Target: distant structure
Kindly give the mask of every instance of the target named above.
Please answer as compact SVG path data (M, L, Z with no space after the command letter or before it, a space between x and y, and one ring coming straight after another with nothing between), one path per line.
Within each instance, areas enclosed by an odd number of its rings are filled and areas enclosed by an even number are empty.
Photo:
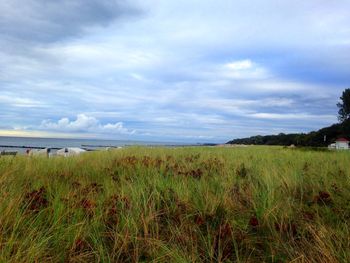
M335 143L330 144L328 147L329 149L344 150L348 150L349 148L349 140L348 140L345 138L340 138L336 140Z
M51 153L51 149L50 148L46 148L44 149L27 149L26 154L30 156L45 156L50 157Z
M10 156L16 156L18 152L17 151L9 152L5 151L1 151L0 154L0 156L7 156L5 155Z
M63 148L57 151L56 154L58 156L62 156L66 157L80 155L82 153L86 152L86 150L80 148L76 148L72 147L73 148Z

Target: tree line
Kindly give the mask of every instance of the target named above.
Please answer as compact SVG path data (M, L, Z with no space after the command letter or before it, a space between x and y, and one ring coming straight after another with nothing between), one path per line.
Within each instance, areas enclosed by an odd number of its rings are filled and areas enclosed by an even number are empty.
M235 139L226 143L231 144L244 144L267 145L278 145L287 146L293 144L297 146L302 146L323 147L328 145L336 140L337 138L342 137L348 138L350 133L350 88L343 91L340 101L337 105L338 109L339 109L338 114L339 123L321 129L317 131L313 131L309 133L289 134L281 133L277 135L272 135L262 136L260 135L247 138Z

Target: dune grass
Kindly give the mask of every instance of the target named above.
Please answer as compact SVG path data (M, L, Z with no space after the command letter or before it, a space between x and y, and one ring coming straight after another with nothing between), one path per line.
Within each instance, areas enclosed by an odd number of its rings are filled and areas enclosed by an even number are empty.
M271 147L225 148L194 147L178 148L155 148L133 147L119 150L89 153L73 158L46 158L21 156L0 158L0 262L252 262L350 262L350 152L326 152L304 151Z

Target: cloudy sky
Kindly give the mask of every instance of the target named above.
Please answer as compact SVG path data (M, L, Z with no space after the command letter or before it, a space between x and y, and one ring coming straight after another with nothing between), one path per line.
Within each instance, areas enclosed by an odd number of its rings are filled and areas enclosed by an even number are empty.
M337 111L336 104L342 91L350 85L350 0L310 0L306 1L254 0L145 0L141 1L109 0L0 0L0 135L59 137L88 137L139 140L205 142L224 142L230 139L259 134L274 134L282 132L307 132L337 122Z

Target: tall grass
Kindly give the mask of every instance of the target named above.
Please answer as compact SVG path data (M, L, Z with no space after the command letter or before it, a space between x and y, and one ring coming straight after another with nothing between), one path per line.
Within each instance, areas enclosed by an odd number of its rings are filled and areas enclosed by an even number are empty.
M0 158L0 262L232 262L350 262L350 152L323 152L291 150L277 147L223 148L190 147L182 148L152 148L134 147L120 150L88 153L77 157L67 158L46 158L21 156Z

